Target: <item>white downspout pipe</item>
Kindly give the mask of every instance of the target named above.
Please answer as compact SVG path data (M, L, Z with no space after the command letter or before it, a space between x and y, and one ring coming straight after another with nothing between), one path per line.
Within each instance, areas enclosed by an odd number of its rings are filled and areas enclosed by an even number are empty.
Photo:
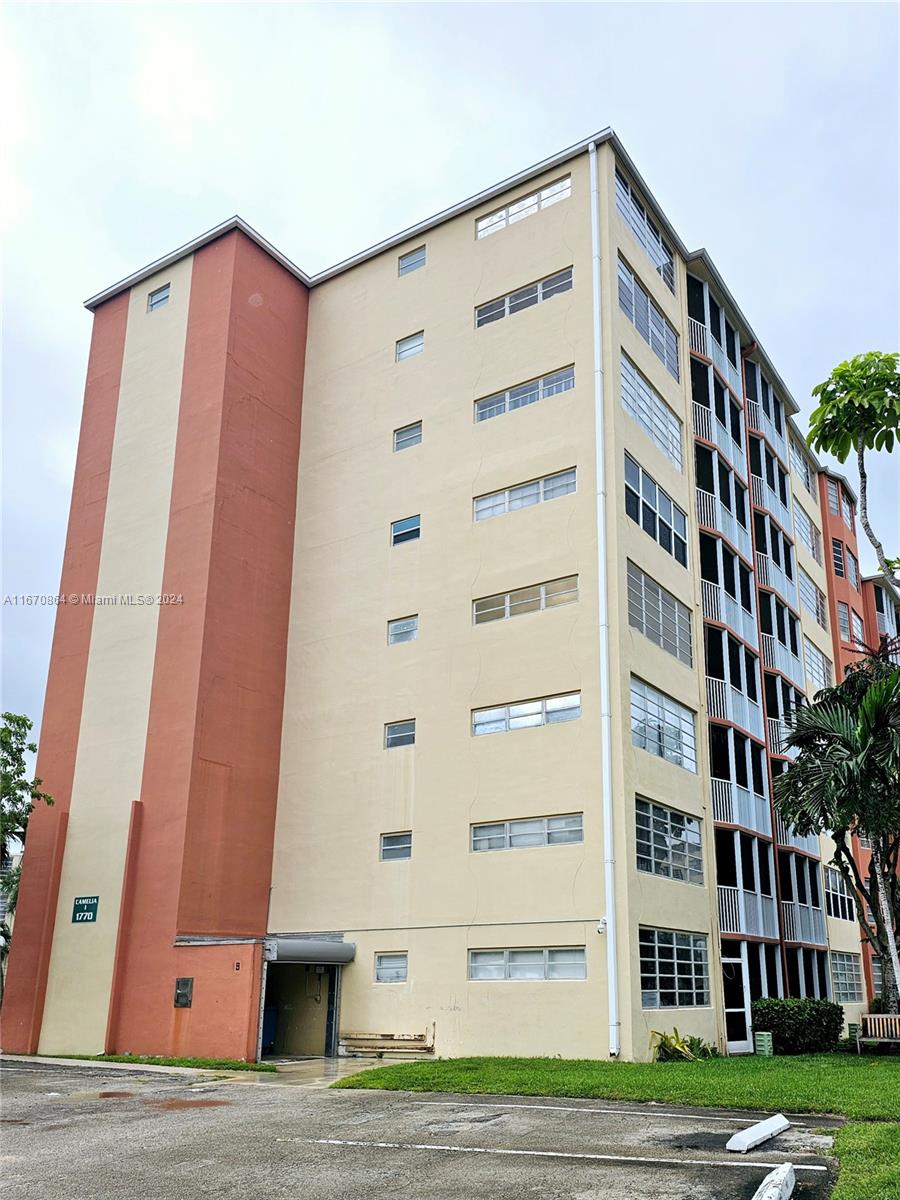
M589 149L592 261L595 439L599 633L602 822L604 846L605 922L607 964L609 1030L609 1055L616 1058L620 1051L619 986L618 973L612 763L612 727L610 673L610 638L606 530L605 408L602 349L601 269L598 164L596 143L590 142Z

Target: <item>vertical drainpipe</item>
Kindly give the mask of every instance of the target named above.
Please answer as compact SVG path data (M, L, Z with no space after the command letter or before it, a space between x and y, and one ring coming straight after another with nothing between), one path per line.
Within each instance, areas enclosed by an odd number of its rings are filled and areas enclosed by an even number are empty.
M602 821L604 846L605 922L607 962L609 1029L609 1055L616 1058L620 1051L620 1034L613 809L609 607L606 544L606 490L604 378L602 358L602 335L600 230L598 166L596 142L589 145L592 265L594 381L596 497L597 515L601 754Z

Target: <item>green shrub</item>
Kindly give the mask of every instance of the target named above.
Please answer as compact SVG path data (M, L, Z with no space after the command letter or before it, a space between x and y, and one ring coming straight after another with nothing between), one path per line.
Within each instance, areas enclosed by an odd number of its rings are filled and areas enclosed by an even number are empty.
M772 1032L774 1052L778 1054L804 1054L835 1050L842 1033L844 1018L842 1006L826 1000L765 998L752 1001L752 1024L754 1032Z

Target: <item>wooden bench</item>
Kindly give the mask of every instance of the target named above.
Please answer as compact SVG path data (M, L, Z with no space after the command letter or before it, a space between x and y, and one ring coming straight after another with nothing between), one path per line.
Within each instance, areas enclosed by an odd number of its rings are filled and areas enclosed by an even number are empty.
M900 1044L900 1015L886 1014L870 1014L861 1016L856 1038L857 1052L861 1053L861 1046L863 1042L877 1043L893 1043Z
M423 1034L383 1033L345 1033L340 1036L340 1055L369 1055L380 1057L387 1055L430 1055L434 1053L434 1025L433 1022Z

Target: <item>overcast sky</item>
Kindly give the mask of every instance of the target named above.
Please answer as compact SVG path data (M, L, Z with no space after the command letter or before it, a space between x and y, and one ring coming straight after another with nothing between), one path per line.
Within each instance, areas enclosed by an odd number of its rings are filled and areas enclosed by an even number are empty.
M237 212L305 270L320 269L606 126L614 127L688 246L706 246L794 395L807 412L809 391L840 360L865 350L898 346L898 11L891 4L738 4L119 5L6 5L0 72L5 123L3 396L3 593L57 593L91 327L82 299ZM53 610L4 607L3 707L40 719L53 623ZM891 552L900 553L900 454L873 467L872 511Z

